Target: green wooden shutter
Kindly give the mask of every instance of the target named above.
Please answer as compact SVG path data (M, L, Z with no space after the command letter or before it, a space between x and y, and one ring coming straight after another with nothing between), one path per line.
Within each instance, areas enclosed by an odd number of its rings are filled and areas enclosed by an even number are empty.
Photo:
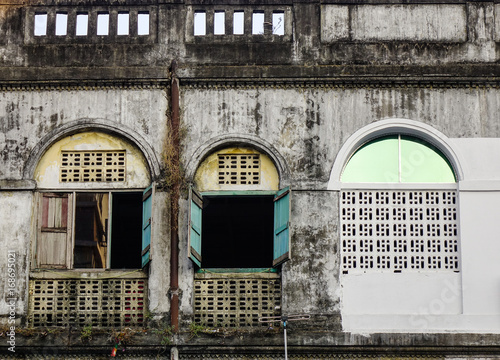
M190 188L190 217L189 222L190 226L188 238L188 248L189 256L194 263L201 267L201 263L202 259L201 254L201 246L202 236L201 232L202 226L202 216L203 200L200 194Z
M149 263L150 259L151 228L152 214L152 204L153 184L143 191L143 205L142 228L142 248L141 255L142 259L141 262L143 267Z
M290 241L289 228L290 206L290 197L291 191L289 187L280 190L275 196L274 201L274 236L273 259L273 266L276 266L290 259Z

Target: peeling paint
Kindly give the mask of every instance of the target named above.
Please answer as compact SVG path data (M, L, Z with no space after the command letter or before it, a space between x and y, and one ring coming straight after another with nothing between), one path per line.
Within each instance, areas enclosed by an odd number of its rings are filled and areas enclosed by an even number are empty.
M125 182L100 183L100 187L137 188L146 188L151 182L146 160L140 151L129 143L124 140L104 133L94 132L85 132L70 136L60 140L51 146L45 153L40 160L36 168L34 178L37 182L39 188L66 188L95 187L98 183L79 183L75 182L65 183L60 182L61 151L66 150L127 150L126 163L126 178Z

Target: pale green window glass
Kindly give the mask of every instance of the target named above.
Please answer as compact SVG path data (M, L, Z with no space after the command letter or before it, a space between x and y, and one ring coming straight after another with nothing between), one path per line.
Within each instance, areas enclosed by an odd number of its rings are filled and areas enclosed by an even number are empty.
M454 173L447 159L434 147L416 138L401 136L401 182L408 183L425 183L429 182L436 183L450 183L456 181Z
M374 140L358 149L350 159L343 172L342 177L342 182L399 182L398 152L398 136L389 136Z
M432 146L416 138L396 135L379 138L364 145L355 152L344 169L341 179L344 182L367 183L395 183L399 182L408 183L449 183L457 181L452 168L442 153Z

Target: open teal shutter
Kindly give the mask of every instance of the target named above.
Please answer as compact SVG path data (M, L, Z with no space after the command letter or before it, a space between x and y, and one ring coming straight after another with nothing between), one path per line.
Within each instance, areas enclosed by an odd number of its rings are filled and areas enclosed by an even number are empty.
M142 267L146 266L150 260L150 252L151 234L152 202L153 184L143 191L143 205L142 228L142 250L141 254L142 258Z
M200 194L190 188L190 216L189 221L190 227L189 231L188 240L189 256L194 263L201 267L201 263L202 259L201 254L201 246L202 236L201 232L202 226L202 216L203 200Z
M290 243L289 228L290 206L290 195L291 191L289 187L280 190L275 196L274 201L274 239L273 262L273 266L276 266L290 259Z

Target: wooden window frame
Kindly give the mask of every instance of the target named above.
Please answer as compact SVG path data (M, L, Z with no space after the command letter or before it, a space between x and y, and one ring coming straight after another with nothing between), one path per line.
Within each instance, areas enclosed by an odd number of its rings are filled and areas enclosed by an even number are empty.
M38 192L36 196L37 210L36 238L32 247L32 270L37 269L41 270L46 269L60 269L82 271L103 271L111 269L111 261L112 239L109 235L106 238L107 247L106 252L106 266L102 268L74 268L74 261L75 237L76 199L77 194L82 194L86 193L91 194L103 193L108 194L109 213L104 230L106 234L110 234L113 221L112 206L114 194L138 192L137 190L127 189L112 190L94 189L91 191L78 191L74 190L70 191L50 192ZM50 254L50 250L49 241L46 234L60 234L59 239L64 236L65 248L65 253L59 260L54 263L47 263L41 259L50 259L50 256L57 256L57 254ZM49 200L45 199L66 199L66 205L61 206L61 215L62 221L67 226L55 227L49 227ZM148 249L145 249L144 234L144 218L141 222L143 225L142 246L142 267L146 266L149 262L151 258L150 244L151 240L151 236L152 212L149 208L149 217L147 220L149 235L149 241L146 245ZM144 215L144 199L149 198L148 206L152 208L152 201L154 197L155 184L143 191L143 217Z

